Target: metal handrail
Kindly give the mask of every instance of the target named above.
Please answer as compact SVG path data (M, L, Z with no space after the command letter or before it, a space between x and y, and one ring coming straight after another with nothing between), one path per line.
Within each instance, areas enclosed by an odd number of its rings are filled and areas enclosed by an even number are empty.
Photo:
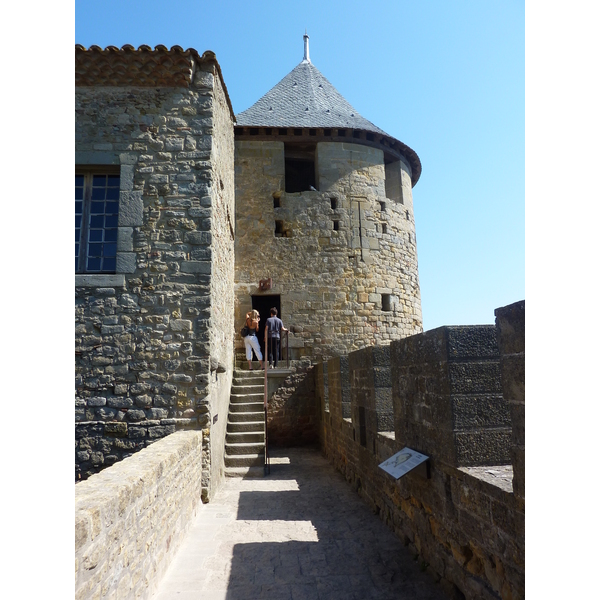
M265 356L263 357L264 371L264 434L265 450L264 471L265 475L270 473L270 464L268 444L268 418L267 377L267 372L269 367L267 341L267 332L268 328L265 328Z

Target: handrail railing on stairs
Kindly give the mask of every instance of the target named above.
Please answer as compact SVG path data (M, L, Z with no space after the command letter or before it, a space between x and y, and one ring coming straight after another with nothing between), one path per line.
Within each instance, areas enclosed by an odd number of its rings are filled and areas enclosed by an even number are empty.
M267 373L269 366L267 350L267 334L268 328L265 328L265 356L263 357L264 371L264 436L265 448L264 471L264 475L270 474L270 464L268 442L268 418L267 377Z

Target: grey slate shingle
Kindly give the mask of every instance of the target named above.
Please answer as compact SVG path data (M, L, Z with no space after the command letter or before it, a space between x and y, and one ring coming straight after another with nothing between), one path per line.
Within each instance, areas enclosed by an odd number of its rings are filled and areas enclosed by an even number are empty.
M237 126L266 127L353 128L377 133L392 137L359 114L343 97L312 63L303 61L251 107L236 116Z
M399 140L388 134L360 115L310 61L304 60L251 107L236 116L236 126L249 127L314 128L349 128L381 134L398 143L400 153L408 159L412 170L411 178L413 187L421 176L421 162L416 152Z

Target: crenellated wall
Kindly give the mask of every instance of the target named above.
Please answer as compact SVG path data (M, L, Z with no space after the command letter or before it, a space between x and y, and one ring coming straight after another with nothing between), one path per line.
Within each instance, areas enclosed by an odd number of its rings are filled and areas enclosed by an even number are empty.
M496 310L497 326L445 327L392 342L390 346L365 348L317 365L314 369L322 451L353 487L410 548L426 570L443 585L452 597L482 600L524 598L524 308L523 302ZM397 481L377 466L406 445L429 456L429 478L425 468L414 470Z
M216 60L174 50L103 52L77 49L77 74L86 84L76 86L76 170L113 169L120 177L116 274L76 274L76 477L85 478L180 429L204 429L203 492L206 501L218 486L223 470L223 450L233 365L234 169L233 115ZM175 61L189 82L176 88L162 81L151 87L125 85L129 72L138 77L137 62L152 61L144 73L154 73L164 61ZM105 84L92 85L115 62L114 75L107 74ZM197 56L192 69L182 68ZM99 70L93 60L106 60Z

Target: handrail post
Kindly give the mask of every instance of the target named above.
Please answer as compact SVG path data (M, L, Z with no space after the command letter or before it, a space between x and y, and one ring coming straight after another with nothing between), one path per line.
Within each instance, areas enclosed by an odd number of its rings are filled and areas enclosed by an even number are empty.
M289 369L289 331L287 331L285 332L286 340L286 368Z
M265 475L270 473L270 466L268 444L268 412L267 383L268 380L267 375L268 367L269 369L267 339L268 327L265 327L265 356L263 357L264 373L264 438L265 448L264 471Z

